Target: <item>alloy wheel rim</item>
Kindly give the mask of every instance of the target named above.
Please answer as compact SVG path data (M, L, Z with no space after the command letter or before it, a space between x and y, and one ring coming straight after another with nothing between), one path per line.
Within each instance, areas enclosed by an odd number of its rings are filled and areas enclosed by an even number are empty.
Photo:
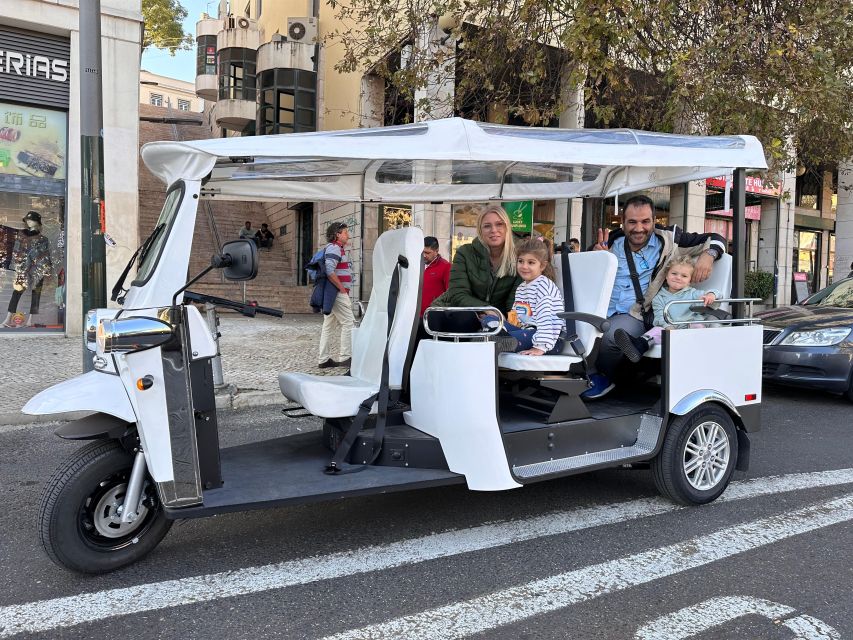
M724 428L716 421L711 420L700 423L692 430L685 443L683 455L683 471L690 485L696 489L706 491L717 487L723 479L728 469L730 462L731 447L728 436Z

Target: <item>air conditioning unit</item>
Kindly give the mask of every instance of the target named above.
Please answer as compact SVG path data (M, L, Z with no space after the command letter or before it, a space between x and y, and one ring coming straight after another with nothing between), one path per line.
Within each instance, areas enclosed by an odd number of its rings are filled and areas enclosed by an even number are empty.
M248 29L250 25L250 22L248 18L243 17L239 17L238 19L237 17L237 24L238 28L244 29Z
M288 18L288 29L287 34L289 40L309 44L314 44L317 40L318 30L316 17L299 17L295 18Z

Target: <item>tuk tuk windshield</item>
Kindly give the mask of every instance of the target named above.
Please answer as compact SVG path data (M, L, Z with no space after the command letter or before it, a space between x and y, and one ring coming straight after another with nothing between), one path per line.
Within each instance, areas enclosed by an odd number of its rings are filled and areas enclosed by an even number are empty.
M168 192L156 226L140 251L139 258L139 266L136 279L130 284L140 286L145 284L153 272L161 253L183 199L184 189L183 181L173 186Z

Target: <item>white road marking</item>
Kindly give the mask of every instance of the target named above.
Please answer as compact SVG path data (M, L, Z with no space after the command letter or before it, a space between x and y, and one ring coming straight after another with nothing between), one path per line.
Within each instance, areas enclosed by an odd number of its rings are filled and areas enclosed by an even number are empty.
M836 524L853 520L853 493L843 497L794 511L738 525L672 545L545 578L470 600L432 609L379 624L330 636L323 640L395 640L399 638L410 640L445 640L462 638L629 588L689 570L798 535Z
M38 632L126 615L250 594L323 580L387 569L579 530L672 512L682 508L661 498L645 498L631 501L553 513L525 520L489 524L349 551L261 566L52 599L0 607L0 639L24 632ZM766 477L732 484L720 500L741 500L788 491L853 483L853 468L827 471Z
M749 596L726 596L711 599L666 615L649 622L639 629L635 635L636 640L684 640L747 615L759 615L794 632L796 640L839 640L841 636L837 630L825 623L805 614L794 617L796 610L785 605Z

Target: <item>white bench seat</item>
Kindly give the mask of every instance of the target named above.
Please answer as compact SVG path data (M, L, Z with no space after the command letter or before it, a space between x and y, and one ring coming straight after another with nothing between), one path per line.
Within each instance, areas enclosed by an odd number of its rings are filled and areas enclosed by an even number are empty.
M606 315L618 265L616 257L608 251L591 251L569 254L574 304L574 311L583 312L601 317ZM566 341L561 355L533 356L514 353L500 353L498 357L498 368L516 371L553 372L567 373L572 365L582 362ZM590 353L597 339L601 338L601 332L588 323L576 321L576 332L586 354ZM554 258L557 285L563 292L561 257L558 253Z
M325 376L294 372L279 373L279 385L284 396L300 405L313 415L324 418L335 418L355 416L361 403L379 391L384 351L388 342L389 382L390 389L401 389L407 361L412 351L419 308L422 271L423 232L418 228L409 227L385 232L379 238L373 250L373 286L367 312L359 327L353 331L351 375ZM396 269L399 255L406 258L409 266L401 270L400 284L392 327L388 338L388 297L393 274Z
M303 407L313 414L328 418L350 417L357 413L360 403L378 392L379 386L345 375L327 376L318 376L302 373L288 372L279 374L279 385L284 396Z

